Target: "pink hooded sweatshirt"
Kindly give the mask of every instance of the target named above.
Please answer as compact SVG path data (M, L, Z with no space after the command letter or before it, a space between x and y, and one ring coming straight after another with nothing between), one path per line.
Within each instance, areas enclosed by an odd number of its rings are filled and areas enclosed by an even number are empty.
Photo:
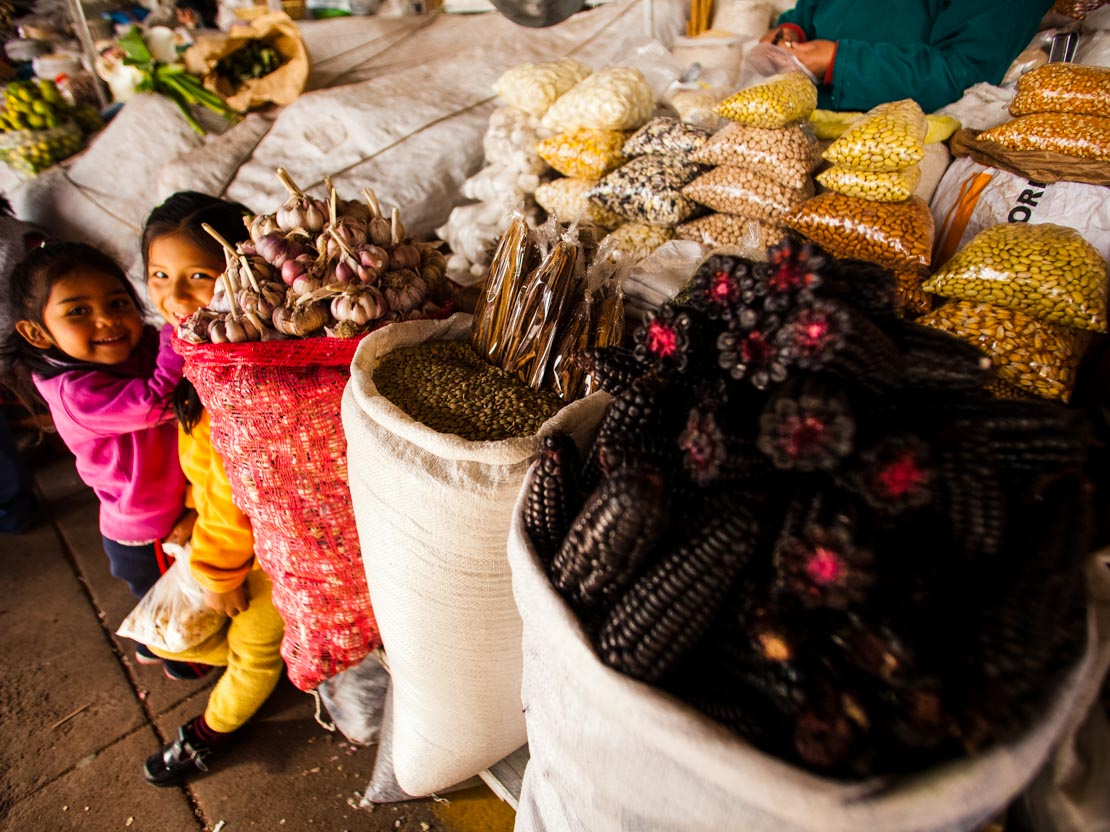
M59 434L75 457L78 474L100 499L100 531L109 540L132 543L147 542L167 536L184 510L186 482L179 463L176 420L169 403L172 392L182 377L183 359L171 348L172 328L167 324L158 337L150 326L128 360L103 371L82 367L50 377L34 376L35 385L47 403Z

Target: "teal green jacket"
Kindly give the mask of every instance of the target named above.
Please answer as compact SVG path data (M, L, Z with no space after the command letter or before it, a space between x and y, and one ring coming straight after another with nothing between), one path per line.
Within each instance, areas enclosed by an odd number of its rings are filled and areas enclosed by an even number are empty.
M1028 45L1038 29L1039 21L1052 5L1052 0L800 0L795 8L780 15L779 23L794 23L804 31L808 39L826 39L838 42L830 83L819 86L819 108L838 110L865 110L884 102L912 97L928 113L960 98L967 87L980 82L999 83L1015 57Z

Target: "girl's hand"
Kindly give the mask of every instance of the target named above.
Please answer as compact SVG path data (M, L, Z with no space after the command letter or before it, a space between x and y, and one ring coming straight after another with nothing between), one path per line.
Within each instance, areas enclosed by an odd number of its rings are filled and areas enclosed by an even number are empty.
M163 543L170 543L182 546L191 539L192 531L197 519L197 512L192 509L187 509L164 540Z
M233 618L240 612L245 612L249 607L249 601L246 595L244 584L227 592L220 593L205 589L204 598L206 605L213 610Z
M805 42L791 44L790 50L793 54L819 81L824 78L836 55L836 41L818 39Z

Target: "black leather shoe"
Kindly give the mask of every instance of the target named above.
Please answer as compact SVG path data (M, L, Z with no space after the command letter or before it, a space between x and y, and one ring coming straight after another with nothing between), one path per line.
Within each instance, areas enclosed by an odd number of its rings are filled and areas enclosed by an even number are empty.
M214 752L213 748L198 741L186 730L187 726L180 726L176 740L166 745L160 752L149 756L144 767L144 775L147 781L155 786L166 787L178 785L197 773L209 771L207 762Z

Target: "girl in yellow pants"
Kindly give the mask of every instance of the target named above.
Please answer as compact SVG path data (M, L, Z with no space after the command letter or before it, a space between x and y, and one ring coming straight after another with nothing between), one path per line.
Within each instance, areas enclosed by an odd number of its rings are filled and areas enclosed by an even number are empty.
M283 668L279 650L284 626L271 601L271 584L254 559L254 542L249 520L233 503L229 480L222 461L212 447L208 417L191 384L185 379L175 392L173 405L179 421L179 458L189 486L186 503L196 513L191 535L190 569L204 590L206 605L231 617L227 627L194 649L162 657L228 667L211 692L205 712L179 728L175 739L145 761L145 779L157 786L174 786L199 771L207 771L212 758L225 748L236 732L261 707L279 681ZM174 327L211 300L225 261L220 247L201 227L208 223L233 242L245 237L244 207L198 193L182 191L152 211L144 229L143 250L149 292L156 308Z

